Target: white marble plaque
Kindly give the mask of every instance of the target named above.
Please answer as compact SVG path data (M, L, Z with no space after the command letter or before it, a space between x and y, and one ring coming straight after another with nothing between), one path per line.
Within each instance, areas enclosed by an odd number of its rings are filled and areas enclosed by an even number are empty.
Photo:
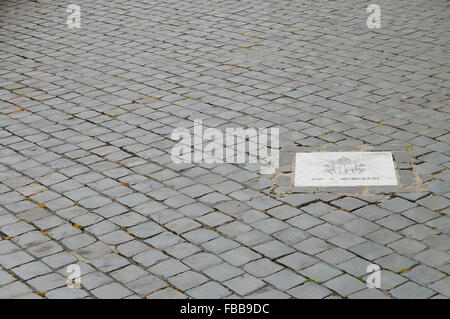
M397 185L397 180L392 156L391 152L313 152L311 153L297 153L295 165L295 186L302 187L353 186L368 186Z

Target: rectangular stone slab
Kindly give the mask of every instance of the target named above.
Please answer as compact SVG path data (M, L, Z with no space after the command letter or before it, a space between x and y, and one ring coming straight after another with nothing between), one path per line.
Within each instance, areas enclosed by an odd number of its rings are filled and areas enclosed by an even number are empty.
M370 186L397 185L397 180L392 156L392 152L312 152L310 153L296 153L295 172L295 180L294 185L297 187L309 187L362 186Z

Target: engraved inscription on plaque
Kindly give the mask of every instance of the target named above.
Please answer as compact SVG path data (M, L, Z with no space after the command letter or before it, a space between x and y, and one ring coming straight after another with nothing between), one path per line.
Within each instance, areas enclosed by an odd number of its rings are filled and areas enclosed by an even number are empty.
M295 186L299 187L306 186L304 187L351 186L370 186L397 185L397 180L391 152L314 152L310 153L297 153L295 165Z

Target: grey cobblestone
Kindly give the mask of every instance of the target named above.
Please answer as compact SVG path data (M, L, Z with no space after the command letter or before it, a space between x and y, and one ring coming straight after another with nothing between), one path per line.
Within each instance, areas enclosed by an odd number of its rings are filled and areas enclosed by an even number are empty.
M246 274L243 275L235 278L224 282L225 285L234 291L242 296L246 295L264 286L264 282L250 275Z
M392 290L391 293L394 297L401 299L421 299L428 298L435 294L435 292L430 289L421 286L412 282L408 282Z
M359 280L347 274L338 277L327 281L324 285L328 288L336 292L345 297L366 288L366 284Z
M79 0L82 11L82 28L67 29L65 4L57 2L4 1L0 7L0 124L0 298L365 298L449 298L450 154L448 91L448 40L444 1L382 1L382 28L375 30L361 28L368 14L350 0L329 2L325 11L321 2L296 0L265 3L256 0L203 2L198 0L177 1L112 0L108 6L98 6L94 1ZM258 165L222 163L173 163L171 156L173 129L183 127L192 129L194 119L203 119L203 128L278 128L280 132L280 168L273 176L261 175ZM294 152L313 151L392 151L401 186L300 188L292 186ZM65 288L66 266L74 262L82 266L82 289ZM377 262L381 267L381 290L365 288L366 266ZM397 37L400 29L406 36Z
M318 299L323 298L329 296L332 292L328 289L320 285L313 283L309 282L291 289L286 292L288 293L296 298L301 299Z
M147 275L149 276L142 277L134 281L127 283L126 286L131 290L137 294L141 296L145 296L155 291L165 287L167 286L167 283L152 275Z

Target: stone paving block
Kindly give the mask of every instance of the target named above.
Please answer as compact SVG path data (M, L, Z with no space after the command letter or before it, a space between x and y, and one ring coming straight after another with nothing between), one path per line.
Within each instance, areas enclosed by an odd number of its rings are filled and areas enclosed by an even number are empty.
M9 254L1 255L0 258L0 265L5 268L8 269L24 264L33 260L34 258L28 254L22 251L17 251Z
M184 263L193 269L199 271L203 270L210 267L221 263L222 259L212 254L202 252L188 257L184 259L183 260L183 264Z
M325 222L323 221L307 214L302 214L302 215L292 218L286 221L288 223L303 230L306 230L313 227L321 224Z
M264 278L264 280L279 289L285 290L293 287L303 283L307 280L306 279L290 270L285 269L269 276Z
M5 271L1 270L0 271L0 286L3 286L10 283L11 282L15 280L16 279Z
M123 298L128 296L133 293L132 292L123 286L117 283L112 283L92 290L92 294L99 298L104 299L118 299Z
M10 241L4 240L0 240L0 255L3 255L11 253L20 249L19 247L12 242Z
M29 253L38 258L40 258L57 253L63 250L63 248L58 244L53 241L48 241L41 244L32 247L27 250Z
M195 202L195 200L190 197L183 195L179 195L166 199L164 202L164 204L173 208L178 208Z
M420 242L416 240L407 238L403 238L388 245L387 246L400 253L401 254L408 256L412 256L425 249L427 246Z
M160 249L165 249L183 241L184 240L180 237L170 232L163 232L159 234L146 240L145 242L149 244L153 247Z
M32 230L35 229L33 226L28 224L29 223L22 222L18 222L16 223L10 224L0 228L0 231L10 237L14 237L23 234Z
M449 109L445 93L448 79L443 23L432 28L425 21L442 18L441 6L421 0L412 0L407 20L402 5L390 4L389 14L416 26L407 36L396 40L386 27L370 33L373 46L368 48L363 37L343 37L324 20L317 4L300 5L300 1L292 0L287 13L283 2L272 2L269 11L257 2L246 3L243 12L235 0L209 7L199 6L199 0L189 0L176 5L160 2L150 6L156 17L164 17L155 28L133 32L129 27L104 34L98 43L98 21L86 18L77 32L49 16L48 12L60 12L53 2L40 7L35 1L5 3L2 18L2 45L0 103L0 244L0 267L8 272L37 262L52 270L41 276L66 275L65 266L73 262L82 265L83 277L91 273L104 274L110 281L80 290L49 284L47 294L38 295L25 284L41 277L25 281L22 277L0 288L0 298L194 298L206 295L227 298L401 298L406 297L442 298L448 296L445 274L450 272L448 259L450 214L450 140L448 130ZM185 127L192 132L196 118L205 128L280 129L280 166L272 176L260 173L261 153L256 163L229 163L237 158L225 153L225 163L174 163L171 157L173 129ZM298 151L392 151L400 182L399 186L299 188L292 186L293 156ZM377 262L402 274L382 270L382 289L342 290L343 295L290 273L320 266L320 262L362 279L366 262ZM238 267L223 262L200 271L209 277L179 291L165 283L152 285L149 269L171 278L182 275L184 259L201 268L195 257L207 254L205 261L224 256ZM136 14L149 6L145 1L117 1L121 10L97 7L92 3L82 3L82 10L112 17L100 23L108 30L114 20L126 26L135 25ZM338 12L346 34L362 33L358 10L349 0L327 4L330 12ZM63 63L77 67L57 67L61 34L67 43L84 41ZM239 286L240 294L222 283L243 275L244 267L258 280L250 280L252 292ZM293 27L300 17L315 27L304 31L301 44L297 34L282 31ZM280 286L273 282L259 287L259 281L280 274ZM251 136L232 143L250 150ZM21 20L29 21L33 34L19 26ZM297 67L299 52L310 67ZM273 274L258 278L267 263ZM417 47L421 54L413 55L402 47ZM194 140L195 148L210 146L209 142ZM188 25L203 21L202 33ZM126 286L134 280L140 293ZM283 12L283 29L275 20ZM152 46L137 45L145 37ZM140 258L150 266L140 265L132 258ZM126 275L125 268L136 272L137 277ZM257 37L242 30L258 30ZM100 270L76 258L95 263ZM105 290L117 287L116 295ZM401 286L409 283L411 292ZM259 43L270 39L270 46Z
M163 225L169 222L174 221L182 217L183 216L176 211L172 209L164 209L164 210L154 213L150 215L151 220L152 220L160 225Z
M100 208L94 210L95 213L104 217L104 218L108 218L119 215L128 211L128 210L125 206L121 205L118 203L114 202L114 203L100 207ZM113 222L112 220L109 221ZM120 220L119 218L118 221Z
M382 268L390 270L398 273L399 272L406 270L410 268L414 265L416 264L416 262L410 259L395 253L388 255L374 261L374 262L382 267Z
M368 205L370 206L365 206L352 212L355 214L370 221L372 221L377 220L390 215L391 214L393 213L388 210L384 209L383 209L375 205Z
M203 248L210 251L215 254L219 254L226 251L233 249L239 246L238 242L223 237L219 237L219 238L214 239L202 244Z
M200 203L194 203L182 207L178 210L180 213L187 217L193 218L202 216L213 210L209 207Z
M165 225L167 228L174 232L178 234L184 233L197 228L201 226L201 224L195 221L188 218L180 218L178 219L173 221Z
M147 245L146 244L139 241L133 240L134 241L129 241L125 243L121 244L117 246L117 251L121 254L127 257L131 257L142 252L152 248Z
M61 287L48 292L45 296L49 299L80 299L84 298L88 296L87 292L81 289L64 287Z
M212 192L199 198L199 200L203 203L207 205L215 205L219 203L229 201L230 199L229 197L225 196L220 193L216 192Z
M329 223L323 223L308 230L309 233L324 240L327 240L340 234L344 232L346 232L341 228L333 225Z
M445 277L443 273L436 270L430 267L423 265L418 265L411 270L405 273L404 276L408 277L410 279L423 285L429 285L429 284L437 281Z
M45 210L39 207L33 207L33 208L19 214L17 214L17 217L27 222L33 222L34 220L38 220L47 217L52 216L52 214Z
M381 281L380 285L382 290L390 290L408 281L405 277L386 270L381 270L380 273ZM367 280L367 277L365 277L364 280Z
M335 210L336 208L326 204L322 202L316 202L303 207L301 209L312 216L319 217Z
M33 224L39 228L43 230L45 230L53 228L58 226L65 222L64 221L64 220L56 216L51 216L47 217L44 217L44 218L33 221Z
M345 232L329 239L328 238L328 242L339 247L346 249L361 243L365 241L366 240L362 237L358 236L349 232Z
M416 202L420 205L430 210L434 211L438 211L443 209L449 206L448 199L442 196L436 195L438 196L429 196L418 201Z
M108 254L112 252L111 248L106 245L105 244L98 241L98 242L92 244L83 248L78 250L78 253L82 256L88 259L92 259L107 255Z
M56 211L56 212L58 215L59 216L66 220L71 220L71 219L85 214L89 212L85 209L81 207L77 206L74 207L71 207Z
M147 275L149 276L142 277L134 281L127 283L126 286L128 288L137 294L141 296L144 296L149 294L155 291L165 287L169 285L168 284L155 276L151 275Z
M183 242L165 249L165 253L166 252L170 255L175 257L179 259L181 259L191 255L201 250L199 247L189 243L185 243Z
M325 241L319 238L315 237L311 237L295 245L294 248L295 248L305 253L314 255L323 251L330 248L330 245Z
M291 246L292 246L297 243L304 240L309 237L309 234L306 232L294 227L289 228L276 233L272 235L279 240Z
M200 184L196 184L183 189L180 189L179 191L184 194L192 198L195 198L203 196L214 191L214 190L209 187Z
M12 269L13 272L20 277L25 280L28 280L37 276L38 276L51 272L51 269L48 267L43 263L39 261L34 261Z
M431 236L424 241L424 243L428 245L430 248L439 250L444 252L450 249L450 236L443 234L438 234L440 235Z
M115 279L122 283L126 284L127 283L135 280L141 277L148 275L148 272L139 267L135 265L131 264L131 265L125 267L112 272L111 273L110 275Z
M186 239L192 243L199 245L206 242L218 237L220 236L215 232L211 230L204 228L199 228L201 229L196 229L192 231L190 231L182 235L182 237Z
M390 230L386 228L381 228L376 231L366 235L366 237L376 243L383 245L387 245L402 238L402 236L396 232Z
M77 258L71 254L67 252L64 251L41 259L45 264L54 269L57 269L63 266L73 263L77 261Z
M276 218L283 220L285 220L301 214L303 213L300 210L287 205L283 205L271 209L267 211L268 214Z
M66 285L66 278L58 274L47 274L49 275L40 276L31 280L28 281L28 284L34 288L36 290L42 292L46 292L52 290L56 288L62 287Z
M384 246L371 242L365 242L363 243L355 246L349 249L349 250L357 255L358 255L365 259L370 260L374 260L378 258L382 257L392 252L392 250Z
M152 265L165 259L169 258L169 257L160 251L156 250L147 250L134 256L133 259L134 260L138 263L143 265L147 267Z
M134 226L144 222L148 220L144 217L140 215L133 212L129 212L129 213L122 214L109 219L112 222L117 225L121 227L125 227L125 228Z
M90 213L82 215L76 217L71 220L74 224L82 227L86 227L98 223L103 220L103 217L100 216L96 214Z
M434 295L436 293L432 290L424 287L412 282L407 282L389 292L393 295L393 296L399 299L425 299L430 297Z
M265 284L263 281L252 276L247 274L243 275L229 280L223 283L226 286L237 293L242 296L244 296L264 286Z
M246 211L250 210L250 206L244 203L235 200L231 200L214 205L214 208L226 214L234 217Z
M111 254L109 255L103 256L95 259L91 261L92 265L96 267L99 270L106 273L117 269L129 264L129 261L125 258L116 254Z
M268 242L253 247L253 249L265 256L272 259L275 259L288 254L294 252L295 250L287 245L279 241L276 240Z
M445 296L448 298L450 297L450 277L447 276L447 277L436 282L429 286L434 290Z
M449 254L433 249L427 249L414 256L414 259L419 261L425 264L426 265L437 267L441 266L449 262L450 258Z
M349 299L390 299L387 295L379 290L375 289L368 288L355 293L348 296Z
M253 230L251 231L243 234L235 238L235 240L247 246L252 246L269 241L273 238L272 237L263 232L257 230Z
M147 295L147 299L185 299L188 297L187 296L181 293L170 287L163 289L155 292L151 294Z
M357 235L361 236L366 235L375 231L379 229L381 227L376 224L372 222L359 218L351 221L342 226L344 227L343 228Z
M198 286L208 281L207 277L204 276L196 272L192 271L188 271L186 272L185 272L169 278L169 282L176 287L184 291L185 291Z
M298 286L288 290L287 293L298 299L320 299L330 295L333 292L328 289L315 283L308 282L306 283Z
M450 229L450 218L447 217L447 216L444 216L437 218L430 221L425 224L428 226L433 227L433 228L441 231L445 231L449 229Z
M353 257L357 257L355 255L343 249L339 248L334 248L327 250L320 253L316 255L315 256L322 260L334 265L338 264L353 258Z
M399 232L407 237L421 241L425 239L430 236L438 234L439 233L435 230L425 225L421 224L416 224L406 228Z
M254 260L261 258L261 256L260 255L245 247L239 247L221 254L219 256L229 263L235 266L240 266Z
M84 275L82 271L82 277L80 278L82 286L90 290L103 286L112 282L112 278L102 272L98 271L95 271Z
M157 224L152 222L145 222L147 223L140 224L136 226L129 228L128 231L138 238L142 238L144 239L150 237L151 237L162 232L163 230L164 229Z
M0 226L3 226L11 224L19 220L11 214L3 214L0 218Z
M416 206L415 204L407 200L400 198L396 198L390 199L380 204L380 207L396 213L398 213L403 212Z
M249 263L244 266L244 270L248 273L254 276L259 278L268 276L282 269L283 269L283 267L272 262L268 259L264 258Z
M133 237L128 234L128 233L121 230L117 230L98 237L101 241L107 244L112 245L117 245L133 240Z
M409 226L414 224L414 222L400 215L398 215L394 214L376 221L376 223L390 229L394 231L397 231L405 228Z
M287 299L291 298L289 295L278 290L273 289L268 287L264 287L259 290L249 295L248 298L253 299Z
M324 282L341 274L343 273L339 270L327 265L327 264L320 262L310 267L300 270L300 274L310 279L312 279L317 282Z
M367 205L367 203L363 201L356 198L348 197L341 199L332 202L332 204L333 204L344 209L348 211L352 211L356 209L360 208Z
M119 229L119 227L111 222L107 220L105 220L90 226L86 228L86 231L95 235L96 236L100 236L111 232L115 230Z
M337 277L326 282L323 285L345 297L366 288L366 284L359 280L345 273L344 275Z
M194 298L209 299L216 299L223 298L231 294L231 293L228 289L217 283L213 282L208 282L204 284L195 288L188 290L186 293Z
M356 277L359 277L367 274L367 267L372 263L365 260L364 259L357 257L342 263L337 266L338 268L343 270L348 273Z
M234 219L224 214L217 212L213 212L206 215L197 218L196 220L209 227L216 227L220 225L224 224L233 220Z
M32 290L24 284L18 281L16 281L8 285L1 287L0 288L0 298L5 299L16 299L25 296L30 293L32 292Z
M289 255L281 258L277 260L277 262L297 271L312 265L318 262L318 260L317 259L301 253L297 252L294 253Z
M291 206L296 207L301 207L313 202L317 200L317 198L315 195L307 194L291 194L285 198L285 202L289 203Z
M355 217L354 215L341 210L336 210L321 216L321 219L325 220L334 225L342 225L347 223L356 218Z
M85 233L81 233L83 234L76 235L72 237L62 240L62 244L69 248L69 249L76 250L88 246L92 244L96 241L93 237Z
M248 233L248 232L252 230L252 227L241 222L237 221L235 221L219 227L216 229L220 232L228 236L233 238L242 234Z
M228 194L243 188L240 184L232 181L227 181L214 185L212 185L212 188L224 194Z

